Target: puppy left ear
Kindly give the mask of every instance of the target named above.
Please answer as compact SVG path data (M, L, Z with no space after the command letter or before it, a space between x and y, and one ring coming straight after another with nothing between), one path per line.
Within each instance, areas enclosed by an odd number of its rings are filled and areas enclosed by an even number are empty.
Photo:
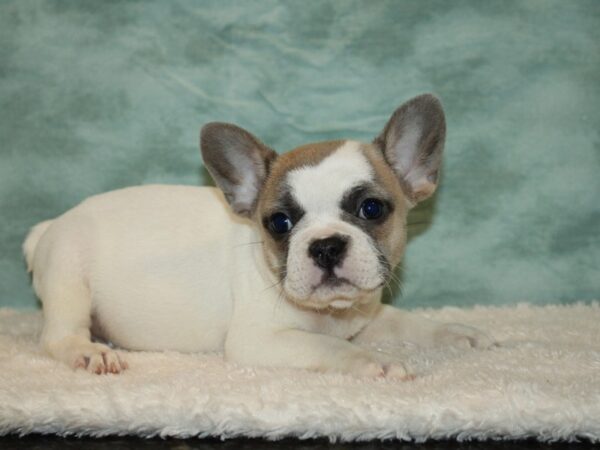
M249 132L233 124L214 122L205 125L201 130L200 145L204 163L209 172L235 212L243 216L250 216L254 211L260 190L268 174L270 166L277 154Z
M445 117L442 106L438 98L430 94L425 94L416 97L403 104L393 114L380 135L374 140L374 144L380 148L385 158L398 177L411 203L415 204L431 196L437 187L438 177L441 163L446 131Z

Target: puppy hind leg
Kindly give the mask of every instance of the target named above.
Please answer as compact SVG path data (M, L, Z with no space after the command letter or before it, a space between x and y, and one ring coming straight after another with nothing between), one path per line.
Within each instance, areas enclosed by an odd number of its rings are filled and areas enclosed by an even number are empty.
M127 368L127 363L112 349L106 345L92 342L90 329L91 323L91 295L88 288L80 277L71 276L65 277L52 277L50 272L46 277L46 285L51 284L41 296L43 305L44 325L41 337L42 347L55 359L63 362L74 368L82 368L92 373L100 374L111 373L119 373Z

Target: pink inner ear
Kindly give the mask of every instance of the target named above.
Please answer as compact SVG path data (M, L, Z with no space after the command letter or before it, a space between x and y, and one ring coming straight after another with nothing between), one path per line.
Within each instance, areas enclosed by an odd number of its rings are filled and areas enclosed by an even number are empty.
M394 162L395 160L394 167L400 176L410 182L408 179L409 174L419 162L417 157L418 147L422 132L422 128L419 123L415 122L404 127L401 131L401 135L395 144L392 145L389 151L393 152L392 159ZM396 139L396 136L391 136L392 142Z
M404 128L398 141L387 150L392 153L390 160L394 161L393 166L397 174L404 182L410 191L409 194L412 201L416 203L432 195L436 188L435 179L435 174L428 173L429 168L418 157L420 138L421 140L422 128L416 120ZM395 135L390 138L394 139ZM432 179L430 175L434 175Z

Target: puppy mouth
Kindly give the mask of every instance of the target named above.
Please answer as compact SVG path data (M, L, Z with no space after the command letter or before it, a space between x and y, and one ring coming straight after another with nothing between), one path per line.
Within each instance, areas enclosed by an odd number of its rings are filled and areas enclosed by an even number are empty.
M310 297L317 297L324 294L331 297L329 300L325 300L318 303L318 308L330 308L340 310L351 308L364 294L377 289L379 285L372 289L366 289L358 285L352 281L346 278L337 276L332 272L324 273L319 283L312 287Z
M343 285L349 285L354 287L360 289L357 285L346 278L342 277L338 277L333 271L329 271L324 273L319 283L312 287L312 292L315 292L319 288L323 287L334 288L339 287Z
M380 283L372 287L368 287L362 286L345 277L337 276L333 270L329 270L324 272L319 282L311 287L311 295L320 289L324 289L333 290L337 288L352 288L358 292L370 292L382 287L385 283L385 279L383 276Z
M327 309L340 311L350 309L356 304L361 304L367 302L372 298L371 294L384 285L385 280L382 276L375 284L375 279L370 283L363 283L361 278L354 279L343 274L337 274L335 268L322 270L318 278L310 284L305 286L301 295L296 295L297 291L287 289L285 277L283 283L283 288L287 298L300 307L318 310L325 310Z

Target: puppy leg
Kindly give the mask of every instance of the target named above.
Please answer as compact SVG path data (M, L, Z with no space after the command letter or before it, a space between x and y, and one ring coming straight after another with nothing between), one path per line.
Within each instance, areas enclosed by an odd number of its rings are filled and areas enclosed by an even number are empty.
M113 373L118 373L127 368L126 362L122 360L114 350L105 345L91 342L90 326L91 322L91 294L81 277L77 276L76 272L61 270L61 266L57 263L49 272L44 274L43 288L40 296L43 304L44 324L41 336L41 345L52 357L69 365L74 368L82 368L96 374Z
M263 331L257 334L254 330L248 333L230 333L227 338L225 350L226 359L245 365L253 365L289 367L312 370L320 372L335 372L346 373L364 377L383 377L387 375L389 368L380 362L374 354L351 343L342 339L322 334L318 334L296 329L285 329L274 331ZM393 371L392 377L396 379L404 378L408 375L400 364L396 364Z
M487 348L493 345L494 341L484 333L473 327L460 324L448 323L438 323L419 316L415 314L386 305L382 305L381 309L375 317L352 341L359 343L364 342L410 342L424 346L451 345L455 344L478 348Z

